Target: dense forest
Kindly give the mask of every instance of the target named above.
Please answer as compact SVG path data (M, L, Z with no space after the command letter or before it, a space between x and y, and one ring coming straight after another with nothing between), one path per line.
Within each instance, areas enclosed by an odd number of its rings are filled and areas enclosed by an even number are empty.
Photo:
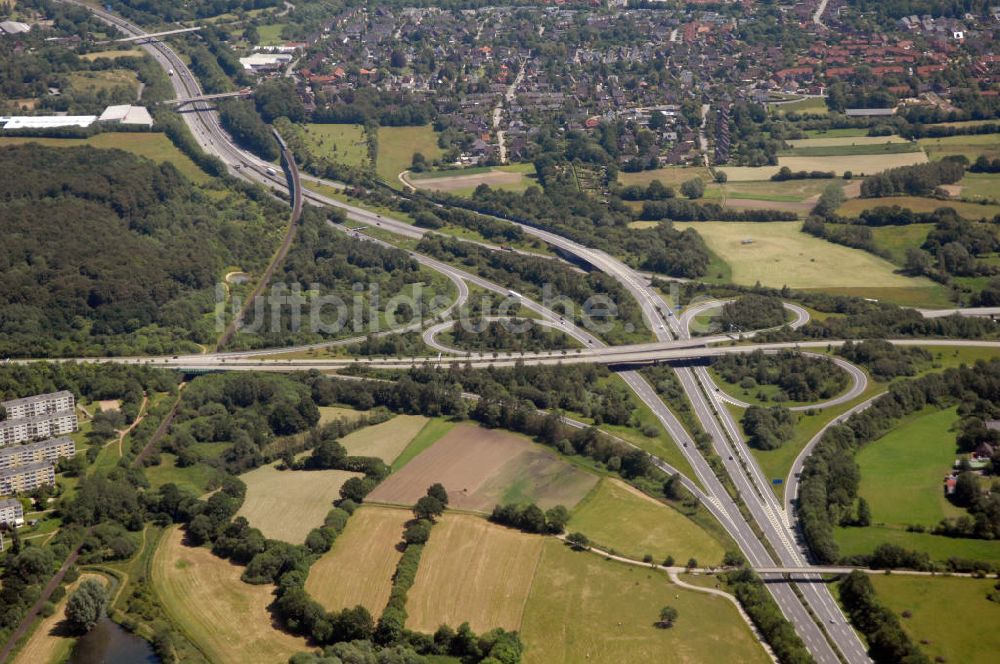
M756 294L745 294L723 305L721 313L715 325L720 330L724 332L748 332L781 326L787 321L787 313L781 300L772 296Z
M862 182L861 198L873 198L897 195L927 196L933 193L938 186L945 184L952 184L962 179L968 160L964 157L948 157L940 161L894 168L868 177Z
M275 307L276 298L272 297L269 304L254 303L234 341L236 347L251 348L318 342L328 339L377 332L388 327L387 311L396 296L412 295L391 310L399 325L407 324L417 319L428 320L438 311L454 301L449 282L439 275L424 269L403 250L355 238L332 227L327 221L329 211L305 207L294 243L281 267L276 271L270 292L287 301L288 306ZM333 219L342 220L341 212L333 212Z
M579 347L580 343L558 330L535 324L529 319L512 318L504 321L471 319L466 322L460 320L449 333L441 335L441 340L453 347L476 352L504 351L523 352Z
M283 214L278 207L241 200L209 198L184 179L170 163L158 165L125 152L88 148L55 149L31 144L0 148L0 199L4 205L5 239L0 248L0 304L5 312L0 321L0 356L156 354L195 349L193 342L210 341L214 286L226 266L239 265L248 271L260 267L270 254Z
M761 385L775 385L781 390L770 398L776 402L792 401L801 402L813 402L831 398L844 390L848 383L848 376L830 360L813 355L805 355L792 351L783 351L773 354L765 354L762 350L747 354L728 354L713 358L712 367L726 382L750 391Z

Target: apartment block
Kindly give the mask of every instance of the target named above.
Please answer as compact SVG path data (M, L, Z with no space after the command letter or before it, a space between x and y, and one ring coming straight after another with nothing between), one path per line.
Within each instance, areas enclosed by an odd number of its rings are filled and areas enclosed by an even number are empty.
M23 508L19 500L13 499L0 499L0 526L6 526L11 528L20 526L24 524L24 519Z
M7 412L7 420L11 420L35 417L66 411L73 411L75 407L75 398L71 392L64 390L58 392L38 395L1 402L0 404Z
M0 494L11 494L29 492L40 486L47 484L51 485L55 483L55 474L53 465L48 462L41 462L0 470Z
M55 437L75 432L78 428L78 423L75 411L70 410L16 419L8 419L0 422L0 447L29 441Z
M0 470L46 461L55 465L61 457L72 458L77 453L74 441L65 437L60 437L22 445L12 445L0 449Z

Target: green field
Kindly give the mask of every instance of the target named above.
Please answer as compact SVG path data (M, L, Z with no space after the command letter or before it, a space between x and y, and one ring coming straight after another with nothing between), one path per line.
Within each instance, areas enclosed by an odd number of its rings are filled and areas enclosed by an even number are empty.
M257 26L257 30L261 45L276 45L280 44L284 41L281 37L281 33L286 24L281 23L270 24Z
M976 173L967 173L965 176L958 184L961 188L960 196L964 199L975 200L985 199L990 200L1000 199L1000 174Z
M98 93L108 92L120 87L124 87L138 93L138 77L134 71L127 69L110 69L101 71L86 71L72 72L67 75L68 86L75 91Z
M775 450L767 451L750 448L767 479L786 479L795 459L808 442L830 421L859 403L884 390L884 386L870 381L868 389L852 401L811 414L807 411L798 414L794 437ZM772 488L780 500L784 498L784 483L776 485L772 484ZM731 407L738 421L742 414L742 410Z
M829 113L825 99L818 97L812 97L810 98L804 98L794 102L783 104L771 104L769 107L772 112L782 115L794 112L802 114L819 114L824 115Z
M878 146L883 146L887 144L904 144L911 145L916 149L915 145L898 135L882 136L872 136L853 134L845 135L835 133L811 135L805 139L790 139L785 142L793 149L806 149L822 147L844 146L867 147L872 153L879 150ZM832 130L836 132L842 130Z
M1000 649L1000 630L995 629L1000 623L1000 603L989 601L986 596L992 591L995 581L954 577L931 578L896 575L870 577L879 599L899 616L904 630L912 639L920 644L920 649L933 661L969 664L988 664L995 661Z
M207 491L211 481L219 475L220 471L202 463L197 463L191 466L180 468L176 466L176 456L165 452L161 455L161 464L154 466L150 466L145 469L145 474L150 484L151 488L155 489L167 483L173 483L182 488L187 488L196 495L200 495Z
M649 553L659 563L669 554L681 562L694 558L704 565L714 565L721 562L724 552L722 544L675 509L658 502L616 479L606 478L576 507L566 530L583 532L597 545L605 549L613 549L625 556L638 559Z
M407 178L416 188L440 191L459 196L471 196L479 186L484 184L494 189L520 193L536 183L534 166L531 162L492 167L479 167L464 169L455 169L443 171L427 171L420 173L408 173Z
M213 179L198 167L191 159L177 149L163 133L129 132L104 132L86 139L64 138L0 137L0 146L33 142L52 147L73 147L83 145L88 145L96 148L109 149L115 148L124 150L152 160L158 163L169 161L184 175L199 185Z
M919 248L925 241L929 232L934 229L934 224L913 224L905 226L895 226L875 227L871 228L874 244L878 248L889 253L894 264L902 266L905 262L907 250L911 248Z
M780 156L809 157L828 157L862 155L880 156L884 154L896 154L916 152L921 152L920 147L915 144L907 142L894 142L890 141L882 143L868 143L837 145L811 145L800 147L796 147L790 150L782 152Z
M835 538L842 556L863 555L872 553L878 545L885 543L895 544L904 548L927 553L935 561L942 563L953 557L1000 563L1000 540L983 540L945 537L928 533L910 532L902 529L871 526L866 528L835 528Z
M868 501L872 511L872 522L879 525L900 526L915 524L931 527L947 516L952 517L966 513L951 505L944 496L943 480L958 455L955 446L955 432L950 430L958 418L955 407L945 410L927 409L903 421L888 434L864 447L856 456L861 472L860 495Z
M922 150L899 151L899 144L891 144L878 150L868 146L849 149L861 151L855 152L830 154L815 156L793 154L781 155L778 159L779 168L787 166L793 171L833 171L838 177L849 170L856 177L880 172L897 167L913 165L927 162L927 157ZM821 151L841 151L849 148L830 147L832 148L815 148Z
M437 143L437 134L430 125L411 127L378 127L378 157L376 169L378 175L391 186L400 187L399 174L411 167L413 155L418 152L422 154L430 161L437 159L443 154Z
M743 285L753 285L758 282L764 286L830 290L836 288L899 290L917 288L932 293L941 289L926 279L915 279L896 274L892 264L867 252L833 244L801 232L800 222L771 222L767 223L737 222L691 222L674 224L679 230L692 227L704 238L710 249L731 265L733 282ZM744 240L753 240L745 245Z
M661 662L718 664L766 662L770 660L732 604L723 599L680 588L669 583L662 572L605 560L590 553L573 551L555 540L545 540L541 558L525 609L520 633L525 645L523 664L595 662ZM653 626L663 605L673 606L680 614L672 629L659 629Z
M1000 357L1000 349L988 347L942 346L927 346L922 347L933 355L932 362L918 369L918 375L949 368L965 365L969 366L974 365L976 361L981 360L988 361Z
M863 128L843 128L839 129L830 129L808 130L804 133L810 138L834 138L857 137L867 137L867 129Z
M1000 158L1000 134L986 134L982 135L958 136L919 139L918 142L932 160L940 159L952 155L964 155L973 163L979 155L984 155L991 159Z
M663 185L678 187L684 182L699 177L706 183L713 182L712 173L706 168L702 167L667 167L658 169L631 173L619 171L618 180L624 186L636 185L645 186L654 180L659 180Z
M369 167L370 163L365 131L363 125L353 124L320 124L310 123L303 125L302 135L311 153L319 157L327 158L339 163L364 169Z
M846 201L837 211L841 216L857 217L862 211L882 207L900 206L919 213L929 213L941 208L950 207L963 217L974 220L984 218L990 219L1000 213L1000 205L984 205L962 201L906 196L899 197L854 199Z
M831 182L843 184L842 180L832 180L821 179L817 180L807 179L808 180L766 181L749 183L745 182L732 182L722 185L710 183L706 189L705 200L741 199L780 202L801 202L818 196Z
M391 464L392 471L395 472L401 469L411 460L432 445L454 427L456 423L440 418L434 418L427 422L417 435L413 438Z
M717 386L725 393L748 404L768 407L777 405L775 399L782 390L778 385L768 384L759 384L752 388L747 389L725 380L720 373L713 368L709 368L709 372ZM827 400L821 399L814 402L803 402L787 400L780 403L781 406L790 407L804 406ZM832 371L841 372L839 368L833 367Z

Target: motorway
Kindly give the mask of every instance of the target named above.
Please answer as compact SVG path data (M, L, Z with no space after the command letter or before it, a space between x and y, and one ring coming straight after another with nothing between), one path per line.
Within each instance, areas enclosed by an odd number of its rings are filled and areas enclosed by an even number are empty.
M724 526L756 569L803 569L807 564L794 536L788 511L779 504L713 385L691 368L679 367L677 375L742 502L764 538L760 539L690 436L644 378L634 371L622 370L619 374L668 430L704 488L703 503ZM538 312L549 324L559 325L587 347L562 353L526 353L461 358L475 365L499 365L519 362L545 364L585 361L621 365L700 358L720 353L807 347L812 344L760 344L752 346L707 347L712 338L691 339L686 325L681 326L660 294L639 274L606 253L583 246L551 232L521 224L522 230L615 278L639 303L644 317L657 338L657 343L609 348L588 332L554 318L555 314L523 298L521 304ZM864 646L846 621L826 587L815 582L798 585L801 599L790 584L768 583L768 587L785 616L791 621L815 659L823 664L868 662ZM287 187L270 164L236 147L219 124L218 115L201 101L183 116L199 145L225 162L232 173L279 191ZM360 360L270 360L253 358L266 352L288 353L286 349L164 358L116 358L96 361L133 362L191 370L330 370L358 364ZM303 194L310 203L341 208L350 220L416 239L426 231L306 190ZM171 79L178 97L199 97L202 93L196 79L172 50L160 41L149 41L141 44L164 69L175 71ZM423 264L447 275L453 282L466 281L494 291L506 289L426 257L413 256ZM366 360L363 365L406 368L415 363L453 364L455 357L437 358ZM82 5L131 36L142 36L143 30L105 11ZM337 188L342 185L317 178L302 178L309 182ZM468 290L459 286L459 298L468 297ZM837 342L821 341L812 345L826 347ZM907 340L927 346L934 342Z

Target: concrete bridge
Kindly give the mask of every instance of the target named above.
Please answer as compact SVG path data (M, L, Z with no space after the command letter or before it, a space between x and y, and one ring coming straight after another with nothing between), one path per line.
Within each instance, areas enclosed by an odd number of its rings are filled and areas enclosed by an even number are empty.
M154 33L148 33L121 38L115 40L113 41L121 43L128 42L133 42L177 34L192 32L202 30L200 26L195 27L184 28Z

